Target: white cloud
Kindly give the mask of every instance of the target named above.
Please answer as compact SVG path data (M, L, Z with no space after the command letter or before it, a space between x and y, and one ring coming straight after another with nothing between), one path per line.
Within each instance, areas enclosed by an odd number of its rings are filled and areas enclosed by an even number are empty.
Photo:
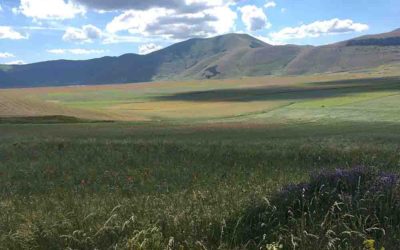
M16 31L11 27L7 26L0 26L0 39L10 39L12 40L27 39L28 37L29 36L25 36L20 33Z
M178 40L194 37L207 37L234 31L237 13L230 8L240 0L148 0L144 1L128 0L116 0L112 1L100 0L20 0L20 4L17 8L13 8L13 12L33 18L35 22L40 23L44 20L60 20L71 19L79 15L84 15L89 8L97 13L113 12L120 13L107 26L106 32L102 32L94 27L93 33L88 34L84 27L80 28L75 28L71 27L67 29L63 37L64 41L85 42L91 42L102 35L103 43L114 43L135 40L134 36L141 37L153 37Z
M234 4L243 0L181 0L112 0L74 0L77 2L85 6L98 10L104 10L108 11L113 10L147 10L155 8L159 8L172 9L179 13L194 13L202 11L211 7Z
M16 57L12 54L7 52L2 52L4 53L0 52L0 58L11 58Z
M139 47L139 54L146 55L144 54L148 54L155 51L159 50L163 47L162 46L154 44L155 43L151 43L147 44L144 44L140 46Z
M52 54L65 54L66 52L66 50L62 49L50 49L52 50L48 50L46 51Z
M172 39L180 40L192 37L206 37L219 34L227 33L233 30L237 16L235 12L223 1L216 0L211 3L203 0L186 0L194 4L203 4L204 8L196 12L190 13L171 8L152 8L145 10L129 10L125 11L120 15L114 18L106 27L107 32L112 33L116 33L126 31L131 34L149 37L154 36ZM193 6L189 4L185 7Z
M0 12L4 10L3 9L1 5L0 6Z
M239 9L242 15L242 20L246 27L248 31L254 31L259 30L265 28L269 28L271 25L268 21L267 17L263 10L260 8L254 5L247 5L240 8Z
M127 35L121 35L115 34L105 33L103 34L104 38L102 42L104 44L108 44L127 43L136 43L145 42L149 40L149 39L137 36Z
M272 1L268 1L264 6L264 8L273 8L277 6L276 2Z
M307 24L296 27L288 27L281 30L277 32L272 33L271 36L274 40L284 41L285 40L296 39L300 39L310 37L318 37L324 35L338 34L342 33L357 32L361 32L369 29L369 26L365 24L355 22L349 19L342 20L336 18L331 20L321 21L317 21L310 24Z
M5 63L3 64L10 65L20 65L27 64L22 60L15 60L17 61L13 61Z
M84 7L69 0L20 0L20 7L12 9L13 13L20 13L24 15L35 19L52 20L58 20L71 19L78 15L83 15L86 11Z
M69 49L68 51L73 54L78 55L95 54L101 54L106 52L103 50L86 49Z
M270 38L271 37L261 36L253 36L256 38L268 44L273 45L284 45L285 43L281 41L277 41Z
M128 30L133 33L145 32L148 26L152 25L157 23L157 20L163 17L174 14L174 10L155 8L145 11L137 11L135 10L127 11L120 15L116 17L107 25L106 30L111 33L116 33L120 31Z
M66 30L63 36L63 40L65 41L72 42L77 42L82 43L93 42L93 41L102 37L102 32L100 29L93 25L86 25L81 28L75 28L71 27Z
M103 50L86 49L82 49L78 48L76 49L55 49L47 50L48 53L55 54L66 54L68 53L76 55L80 55L97 54L101 54L106 52Z

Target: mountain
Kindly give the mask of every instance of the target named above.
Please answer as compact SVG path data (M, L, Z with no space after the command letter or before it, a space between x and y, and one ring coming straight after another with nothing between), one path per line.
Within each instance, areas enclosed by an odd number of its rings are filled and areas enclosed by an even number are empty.
M297 74L316 73L345 71L370 68L393 63L400 62L400 29L391 32L375 35L362 36L354 39L329 45L308 48L303 50L286 68L286 74Z
M230 34L204 39L197 38L178 43L161 50L146 55L126 54L119 57L106 57L88 60L77 61L65 60L50 61L24 65L0 65L0 87L56 86L61 85L82 85L141 82L160 80L174 80L224 78L231 78L245 76L300 74L346 71L374 67L385 64L400 62L400 29L388 33L365 36L342 42L323 46L301 46L291 45L273 46L248 35L242 34Z

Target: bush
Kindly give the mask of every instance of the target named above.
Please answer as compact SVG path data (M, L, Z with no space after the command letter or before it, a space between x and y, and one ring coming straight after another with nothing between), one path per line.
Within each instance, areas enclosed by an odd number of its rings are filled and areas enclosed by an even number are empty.
M309 182L287 186L275 194L268 200L255 202L245 210L244 214L234 218L229 223L229 231L227 240L234 245L244 245L248 248L275 249L281 247L285 249L364 249L379 249L383 246L387 249L393 249L400 244L400 201L399 176L394 174L381 172L373 168L360 167L347 170L327 170L311 176Z

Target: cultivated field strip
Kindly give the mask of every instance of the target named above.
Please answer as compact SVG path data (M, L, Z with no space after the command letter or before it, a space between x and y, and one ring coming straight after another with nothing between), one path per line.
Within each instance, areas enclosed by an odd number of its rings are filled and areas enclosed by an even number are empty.
M400 92L400 79L396 66L375 70L377 71L301 76L271 77L272 76L236 79L178 82L163 82L90 86L56 87L0 90L0 116L7 117L62 115L91 120L148 121L205 122L220 122L251 121L272 123L277 122L286 122L295 120L310 121L335 119L346 120L363 119L367 120L374 116L384 121L397 121L400 117L384 114L393 113L392 109L398 107L400 101L396 97Z

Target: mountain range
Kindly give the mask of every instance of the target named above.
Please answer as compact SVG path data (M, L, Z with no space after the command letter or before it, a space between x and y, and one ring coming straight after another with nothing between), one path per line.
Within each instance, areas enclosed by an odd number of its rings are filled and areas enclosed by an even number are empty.
M197 38L178 43L147 55L127 54L117 57L105 57L82 61L63 60L49 61L23 65L0 65L0 88L47 86L107 84L114 83L128 83L164 80L215 79L248 76L277 75L296 75L316 73L348 71L371 68L387 64L400 63L400 28L391 32L375 35L369 35L333 44L321 46L309 46L287 45L274 46L245 34L230 34L204 39Z

